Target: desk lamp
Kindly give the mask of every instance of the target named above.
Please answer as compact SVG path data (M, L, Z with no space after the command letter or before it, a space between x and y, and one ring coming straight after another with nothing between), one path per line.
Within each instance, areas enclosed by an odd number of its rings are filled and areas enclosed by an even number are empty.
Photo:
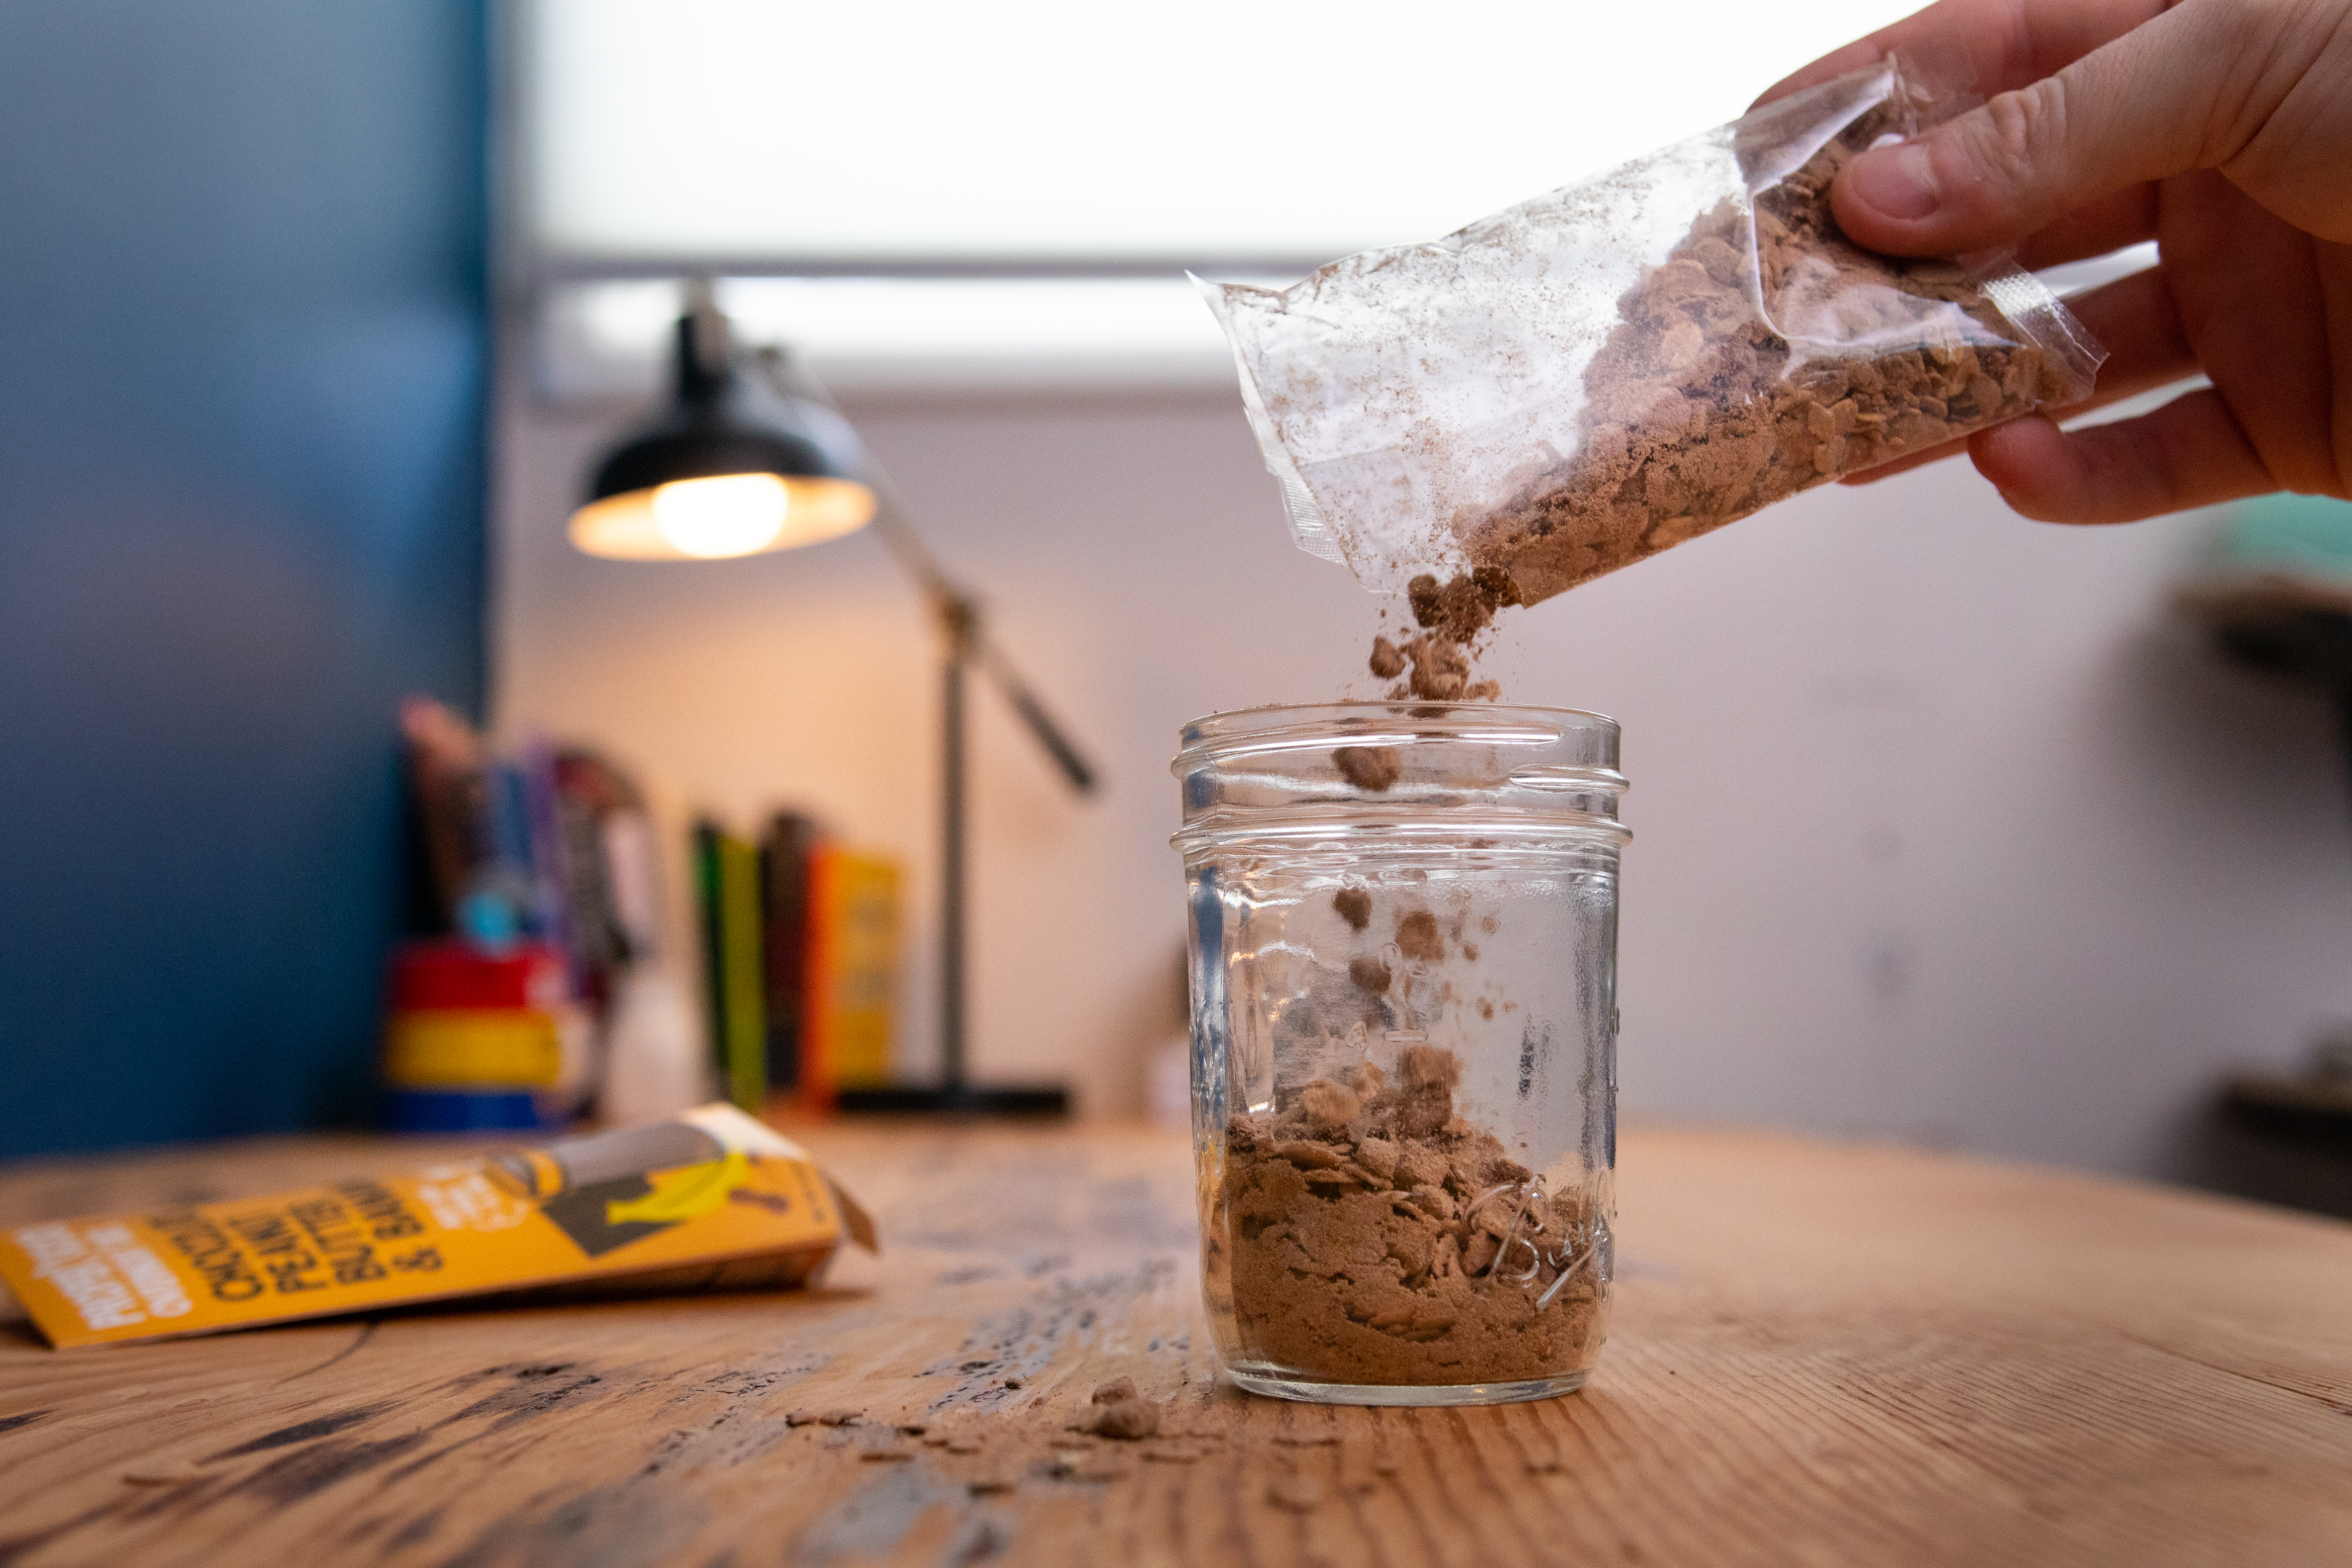
M757 405L738 377L725 316L716 309L707 282L697 282L677 327L675 394L667 413L615 448L595 473L589 500L571 516L569 537L586 554L623 560L709 560L783 550L844 536L869 524L930 602L942 638L942 884L940 1012L941 1080L938 1085L843 1089L837 1100L842 1110L1059 1115L1068 1111L1068 1091L1060 1085L975 1086L966 1077L967 743L965 705L969 672L976 667L992 681L1076 791L1089 794L1097 783L1092 770L984 631L978 601L948 575L906 519L887 482L813 376L777 349L764 349L754 358L776 395L772 410Z

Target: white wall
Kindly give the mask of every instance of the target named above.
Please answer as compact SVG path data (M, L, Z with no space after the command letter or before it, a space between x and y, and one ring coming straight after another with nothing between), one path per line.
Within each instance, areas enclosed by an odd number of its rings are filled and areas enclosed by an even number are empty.
M2294 1060L2315 1022L2352 1013L2352 826L2330 713L2315 700L2222 668L2164 616L2165 595L2216 525L2210 514L2090 532L2017 521L1963 463L1858 489L1820 490L1516 617L1500 666L1509 698L1597 709L1622 720L1632 792L1622 947L1622 1075L1627 1111L1874 1131L2122 1172L2179 1172L2187 1118L2225 1060ZM1340 571L1295 551L1232 395L849 405L941 554L988 598L1003 641L1104 769L1101 798L1076 802L991 695L977 700L973 1054L986 1078L1068 1076L1092 1112L1135 1107L1141 1045L1160 1035L1181 906L1169 759L1180 721L1213 709L1335 697L1357 674L1377 605ZM901 850L914 867L917 962L905 1007L908 1068L928 1059L935 784L933 643L921 607L870 537L753 561L651 567L588 560L568 550L560 525L607 421L543 408L509 386L504 409L495 680L501 724L598 742L727 813L806 803L852 837Z

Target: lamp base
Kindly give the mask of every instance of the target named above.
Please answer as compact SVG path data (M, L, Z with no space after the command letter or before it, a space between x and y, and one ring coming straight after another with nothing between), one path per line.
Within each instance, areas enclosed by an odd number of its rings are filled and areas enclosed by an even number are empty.
M899 1085L840 1089L835 1106L843 1114L926 1115L1063 1119L1070 1114L1069 1090L1061 1085L985 1086L950 1084L933 1086Z

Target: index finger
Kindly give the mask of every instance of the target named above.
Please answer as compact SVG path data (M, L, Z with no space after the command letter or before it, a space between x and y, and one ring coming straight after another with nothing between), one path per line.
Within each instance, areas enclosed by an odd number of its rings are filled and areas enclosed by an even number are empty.
M1900 53L1925 63L1965 62L1972 72L1974 90L1986 97L2019 89L2047 77L2167 10L2170 0L1939 0L1937 4L1829 54L1771 87L1756 102L1761 105Z

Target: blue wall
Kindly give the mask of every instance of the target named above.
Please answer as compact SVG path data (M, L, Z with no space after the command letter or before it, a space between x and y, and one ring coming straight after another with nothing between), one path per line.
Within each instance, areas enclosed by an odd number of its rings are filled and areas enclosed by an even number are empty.
M7 0L0 5L0 1155L306 1126L361 1115L369 1089L381 955L400 918L404 844L393 710L413 689L478 710L483 688L486 36L481 0Z

